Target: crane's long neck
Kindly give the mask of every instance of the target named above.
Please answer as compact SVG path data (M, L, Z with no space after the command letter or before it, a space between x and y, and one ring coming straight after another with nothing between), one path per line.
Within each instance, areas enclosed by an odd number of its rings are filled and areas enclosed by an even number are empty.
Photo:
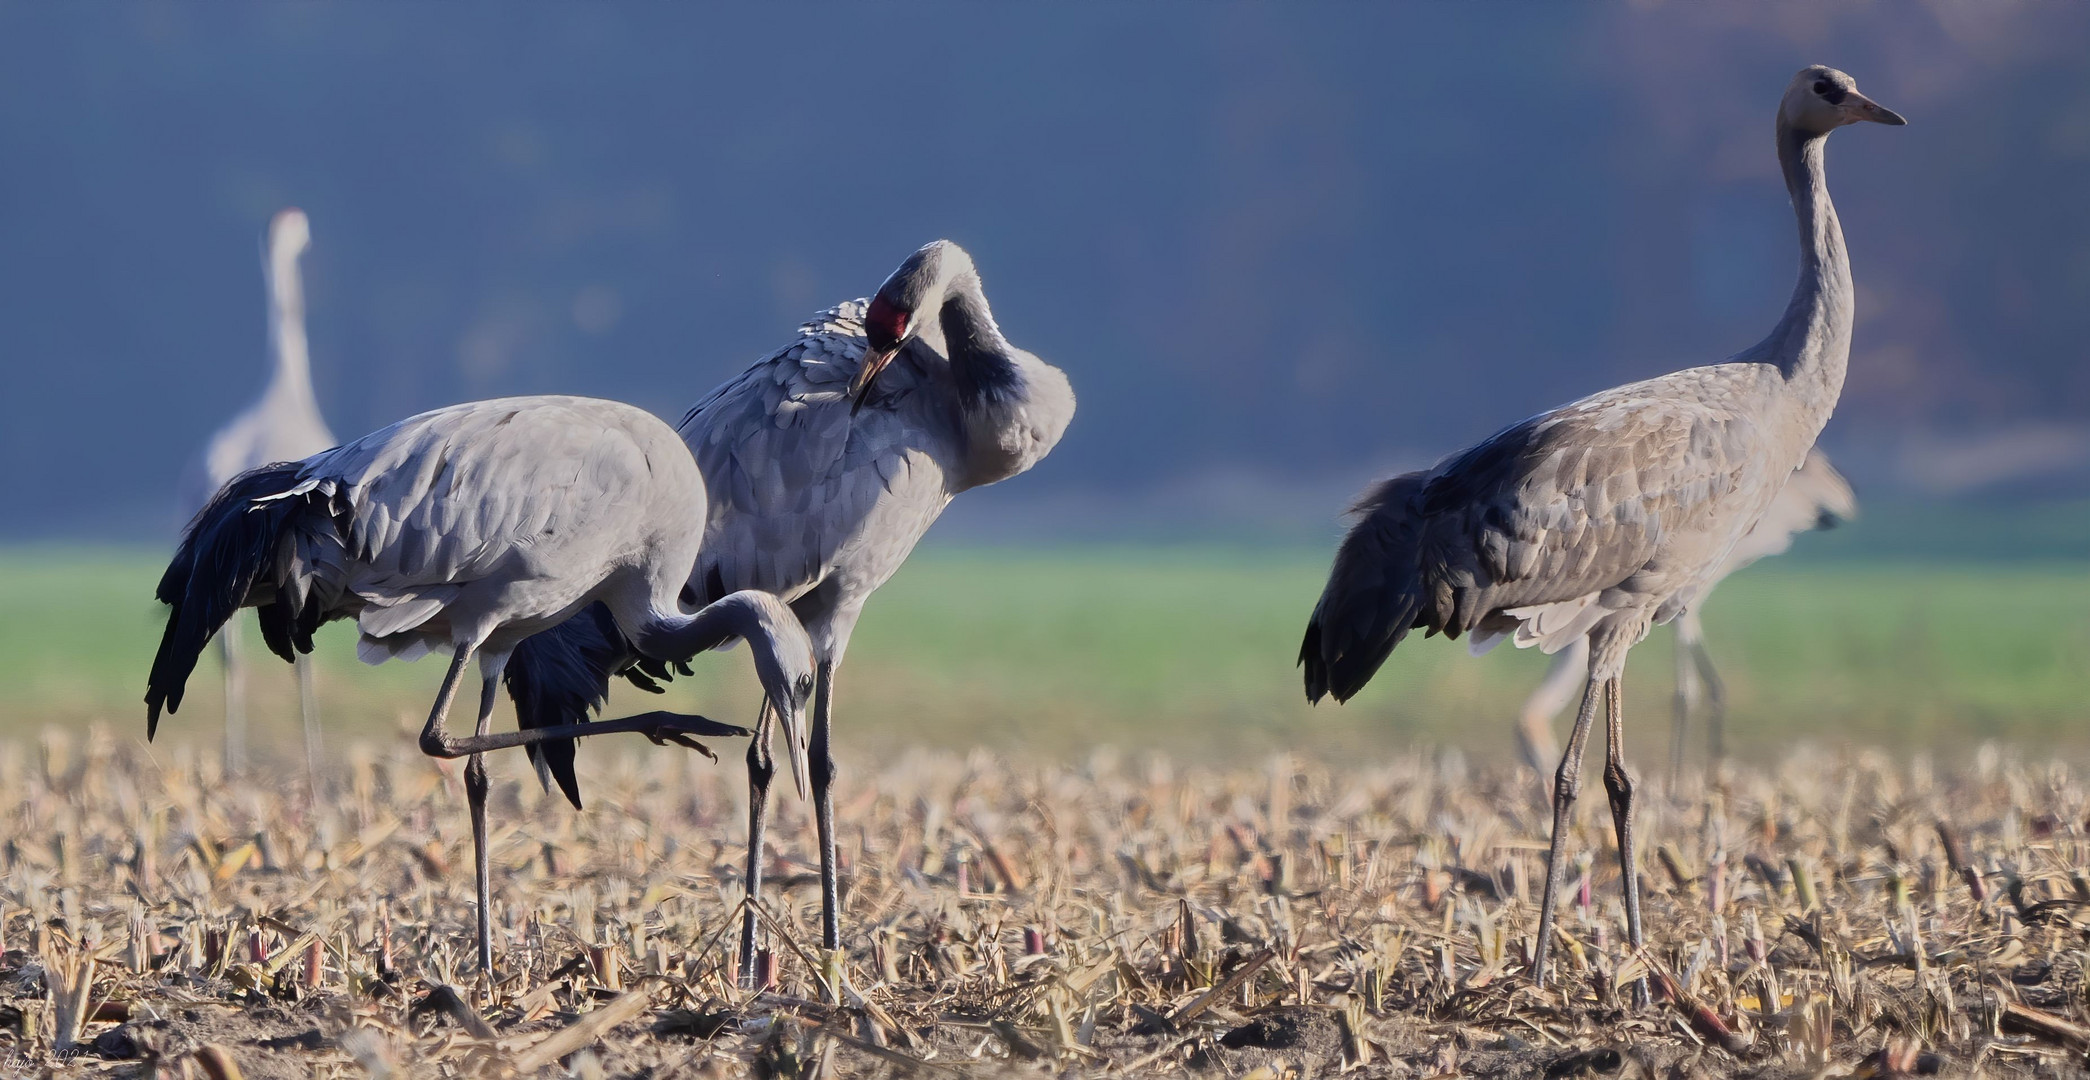
M270 339L275 365L268 391L270 395L309 401L313 399L305 321L305 306L296 254L288 252L272 253L267 270Z
M1021 391L1023 380L1017 368L1011 346L995 322L976 272L962 272L951 284L938 314L962 408L969 413L987 410Z
M775 596L750 590L732 593L693 613L653 611L644 625L627 629L638 651L652 659L681 662L737 639L747 641L765 692L782 693L789 689L781 656L784 649L794 649L810 659L811 645L801 624L784 603Z
M1787 309L1770 336L1759 346L1764 360L1776 364L1785 376L1790 399L1799 409L1801 422L1818 434L1840 394L1847 365L1853 317L1853 288L1845 243L1838 217L1828 192L1824 164L1825 135L1796 130L1781 121L1778 130L1779 158L1797 219L1801 249L1800 276Z
M1012 347L997 327L975 274L959 275L941 308L940 317L965 438L965 466L954 490L994 483L1027 470L1053 449L1070 421L1075 402L1064 372Z

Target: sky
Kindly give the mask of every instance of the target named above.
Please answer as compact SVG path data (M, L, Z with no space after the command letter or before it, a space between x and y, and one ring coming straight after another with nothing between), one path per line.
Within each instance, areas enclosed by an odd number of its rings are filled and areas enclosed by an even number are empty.
M1911 125L1841 131L1829 149L1830 180L1852 251L1860 313L1846 394L1823 444L1868 496L2036 501L2090 490L2090 4L1119 4L1065 5L61 4L0 0L0 539L167 540L179 526L174 484L210 433L257 394L268 370L258 240L272 211L297 204L313 222L306 274L313 365L322 411L344 438L459 399L559 391L627 399L671 418L829 304L869 293L911 249L942 236L969 248L1010 339L1068 371L1081 405L1062 445L1032 473L960 501L970 518L1039 533L1128 522L1326 521L1374 473L1427 463L1528 414L1619 382L1725 358L1767 331L1792 288L1797 241L1771 144L1771 113L1794 70L1816 61L1841 68Z

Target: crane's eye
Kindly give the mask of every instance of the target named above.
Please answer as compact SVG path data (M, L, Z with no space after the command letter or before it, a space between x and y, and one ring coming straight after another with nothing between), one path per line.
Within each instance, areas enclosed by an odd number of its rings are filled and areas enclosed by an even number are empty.
M1815 92L1833 104L1841 104L1846 99L1848 92L1843 88L1825 79L1818 79L1813 86Z

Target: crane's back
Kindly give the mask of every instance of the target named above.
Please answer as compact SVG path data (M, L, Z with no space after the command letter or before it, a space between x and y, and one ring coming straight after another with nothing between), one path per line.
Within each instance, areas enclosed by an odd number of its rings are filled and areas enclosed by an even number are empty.
M1614 388L1525 420L1427 470L1383 484L1344 543L1302 645L1310 698L1330 691L1343 700L1361 688L1407 632L1517 634L1519 643L1554 651L1609 620L1635 641L1650 624L1674 617L1711 581L1734 544L1762 514L1806 447L1785 452L1793 422L1780 398L1778 369L1763 364L1731 363L1685 370Z

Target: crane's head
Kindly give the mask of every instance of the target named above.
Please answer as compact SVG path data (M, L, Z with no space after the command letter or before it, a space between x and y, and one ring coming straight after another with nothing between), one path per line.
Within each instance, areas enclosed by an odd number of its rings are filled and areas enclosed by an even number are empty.
M309 248L311 239L308 219L303 211L295 207L288 207L279 211L271 218L268 229L267 242L272 261L279 262L286 259L293 259Z
M764 692L762 725L773 719L781 729L797 792L805 798L810 777L808 733L804 715L814 690L818 667L812 643L799 618L786 603L775 595L754 590L734 592L708 606L705 611L720 611L736 621L735 634L750 644L756 671ZM766 729L756 735L759 740L768 738Z
M863 363L850 389L853 412L861 407L874 380L910 338L916 335L921 317L934 317L956 275L971 268L971 259L958 245L946 240L936 240L912 253L884 282L869 303L864 316L867 343Z
M1871 122L1897 126L1907 124L1903 117L1873 101L1857 90L1855 80L1845 73L1822 65L1812 65L1800 71L1790 84L1781 103L1780 118L1786 125L1811 135L1824 135L1838 127L1859 122Z
M778 645L781 672L773 679L765 679L765 708L774 710L784 739L795 787L801 799L807 797L809 779L812 773L809 761L809 737L805 713L815 685L816 666L810 645L801 631L796 637Z

